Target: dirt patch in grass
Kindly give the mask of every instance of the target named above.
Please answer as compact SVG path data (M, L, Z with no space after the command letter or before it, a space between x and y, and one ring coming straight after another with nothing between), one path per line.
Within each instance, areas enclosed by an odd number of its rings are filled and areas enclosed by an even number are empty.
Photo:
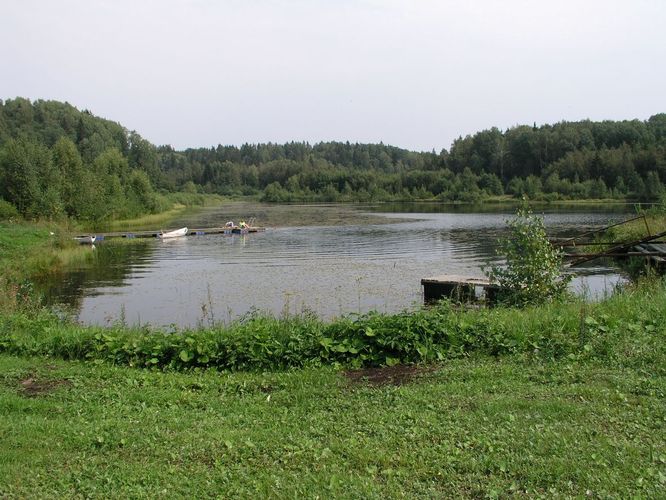
M61 379L59 380L39 380L33 377L29 377L20 381L20 389L22 394L27 397L37 397L44 396L50 393L60 386L69 385L69 381Z
M432 366L402 365L387 367L368 368L344 371L343 374L350 383L356 385L383 386L389 385L400 386L414 381L436 370L436 367Z

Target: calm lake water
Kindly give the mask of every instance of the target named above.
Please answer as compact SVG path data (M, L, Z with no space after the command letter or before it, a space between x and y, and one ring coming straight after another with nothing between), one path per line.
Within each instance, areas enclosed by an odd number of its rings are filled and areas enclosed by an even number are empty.
M268 311L276 315L299 313L309 309L324 318L372 310L392 312L419 306L422 301L421 278L442 274L482 275L481 266L496 261L495 248L513 212L508 208L481 213L444 205L428 204L365 206L272 206L257 204L233 204L208 210L180 220L170 226L204 227L221 225L228 220L257 215L259 224L270 225L265 232L234 236L210 235L175 239L170 241L144 240L128 244L114 244L110 240L95 247L93 262L71 271L47 291L50 302L68 304L76 310L81 323L107 325L120 320L133 324L193 326L236 319L254 310ZM549 234L555 236L572 235L624 219L628 215L616 207L615 211L563 210L543 214ZM575 286L597 296L611 290L622 278L615 269L599 264L580 269L583 277L576 280Z

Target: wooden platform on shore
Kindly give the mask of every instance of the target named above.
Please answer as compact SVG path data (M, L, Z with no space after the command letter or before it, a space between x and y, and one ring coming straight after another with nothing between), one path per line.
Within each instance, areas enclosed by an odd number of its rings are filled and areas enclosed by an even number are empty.
M620 258L635 257L644 257L652 262L657 267L663 267L666 256L666 244L659 239L666 238L666 231L655 234L650 234L634 241L624 242L617 244L608 244L610 247L597 252L587 253L575 253L565 254L566 258L570 259L569 266L573 267L592 260L602 257Z
M456 275L441 275L436 277L425 278L420 281L423 287L424 303L432 303L444 298L448 298L457 302L473 302L484 296L487 303L494 303L496 299L499 286L490 282L486 277L475 277Z
M198 236L216 234L228 235L235 234L243 234L261 232L265 231L265 227L253 227L241 229L239 228L217 227L211 228L203 228L189 229L186 236ZM125 238L129 239L138 238L156 238L163 230L142 230L140 231L122 231L102 233L94 233L97 242L107 239L118 238ZM78 235L77 238L85 237L90 235Z

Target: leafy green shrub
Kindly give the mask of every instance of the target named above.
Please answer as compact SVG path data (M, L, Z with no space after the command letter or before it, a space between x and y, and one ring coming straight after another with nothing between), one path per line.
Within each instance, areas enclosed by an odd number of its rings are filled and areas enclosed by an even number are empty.
M0 220L7 220L17 218L19 214L18 211L14 205L10 203L5 200L0 198Z
M172 206L175 203L190 207L199 206L204 206L208 203L218 203L222 198L218 196L206 195L198 193L183 192L167 193L164 197ZM166 205L161 205L160 209L163 210Z
M523 306L529 304L541 304L551 300L565 297L571 276L566 276L561 274L562 258L561 252L551 245L546 234L543 218L534 215L524 204L518 211L515 218L507 222L510 232L509 236L501 240L498 253L506 258L505 266L492 266L487 275L491 281L498 284L500 288L499 300L509 305Z
M657 202L649 206L650 207L645 209L641 208L639 209L639 213L641 212L647 215L662 216L666 215L666 192L662 193Z

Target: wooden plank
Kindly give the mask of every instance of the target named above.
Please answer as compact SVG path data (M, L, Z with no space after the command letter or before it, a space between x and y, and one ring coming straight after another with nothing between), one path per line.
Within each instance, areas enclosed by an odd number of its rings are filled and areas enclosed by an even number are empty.
M598 258L605 257L611 257L618 258L636 256L666 256L666 253L662 252L638 251L626 251L628 252L612 253L603 253L605 252L589 254L584 253L576 254L565 255L565 257L581 257L579 258L588 257Z
M475 277L456 275L442 275L434 277L424 278L421 281L422 284L430 283L437 284L465 284L479 286L490 286L491 284L487 278L483 277Z
M447 275L441 275L436 277L424 278L421 280L425 303L432 303L443 298L448 298L457 302L472 302L477 301L477 288L481 288L485 294L487 304L495 303L499 289L498 284L493 284L486 278L473 276Z
M641 239L615 246L597 254L590 254L578 258L569 264L572 267L597 258L614 254L626 254L633 247L641 244L650 242L666 236L666 231L665 231L656 235L652 235Z
M581 238L590 236L595 234L604 232L611 228L626 224L634 221L639 219L643 219L649 234L651 233L647 224L647 220L644 214L642 214L635 217L616 223L607 226L600 229L592 230L574 237L566 239L554 245L561 246L576 246L576 240Z

